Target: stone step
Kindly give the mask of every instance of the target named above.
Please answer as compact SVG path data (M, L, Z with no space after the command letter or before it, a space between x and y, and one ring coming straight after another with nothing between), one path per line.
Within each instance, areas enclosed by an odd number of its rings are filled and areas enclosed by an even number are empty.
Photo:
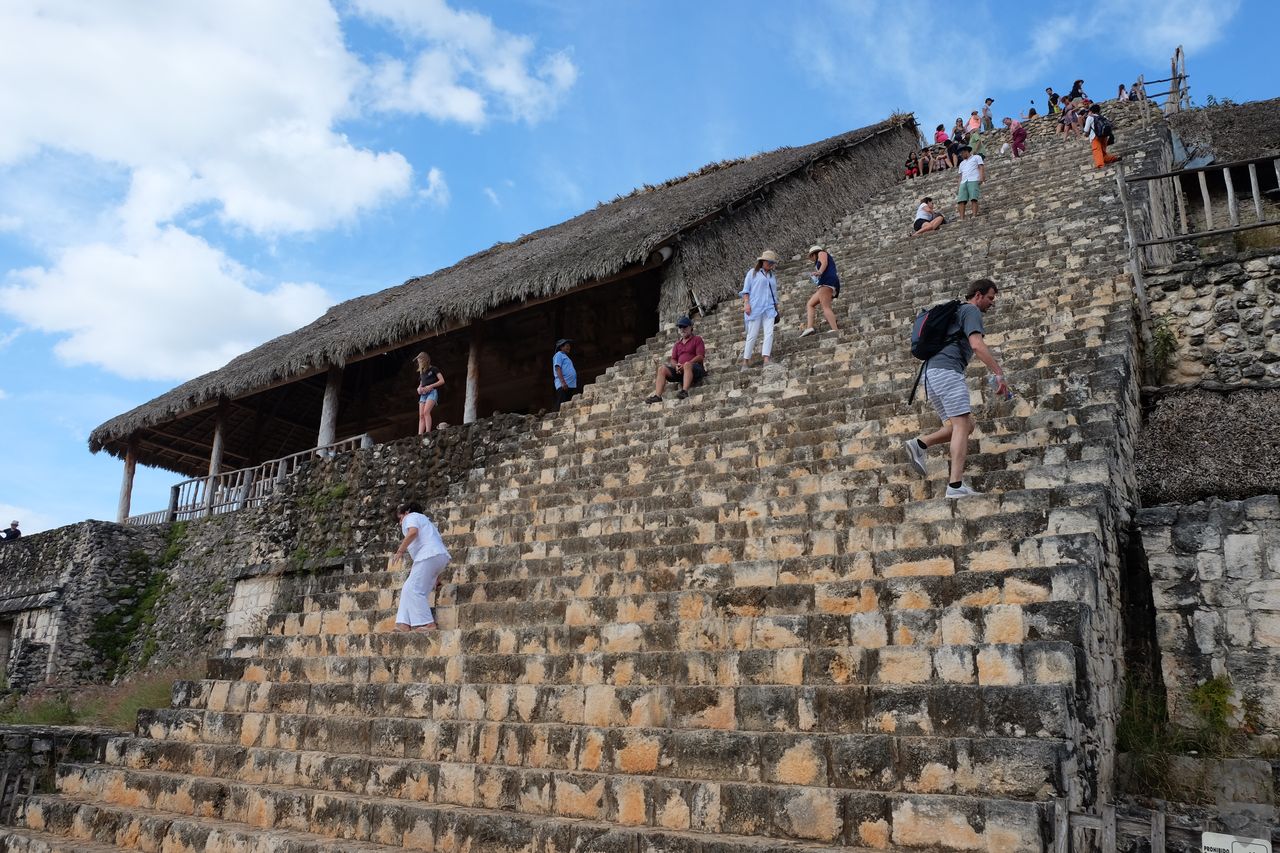
M1101 559L1095 512L1087 507L1052 511L1046 533L997 541L966 542L959 545L941 544L874 552L851 549L846 554L798 552L781 559L751 560L724 548L723 553L689 546L648 548L625 554L586 550L576 555L523 554L489 568L495 581L542 579L566 585L573 578L613 577L646 570L639 567L652 565L656 576L682 580L686 589L710 590L745 586L807 584L899 578L947 578L947 583L984 585L1012 570L1097 565ZM328 592L355 593L400 588L404 572L373 572L365 574L340 574L324 580ZM268 634L323 634L325 613L298 611L268 616ZM455 586L441 587L440 610L450 610L455 600ZM873 536L870 527L845 530L845 537ZM470 576L464 583L490 581L472 567L466 567ZM530 605L524 620L534 622L543 621L535 612L540 605ZM373 628L347 624L341 633L366 632ZM553 618L564 618L561 611L546 611ZM588 610L575 611L585 620Z
M524 790L546 781L573 784L621 773L649 793L676 780L708 782L722 781L858 791L980 795L1033 799L1055 783L1056 764L1070 756L1066 741L1007 738L980 740L849 735L768 734L723 736L706 732L653 729L599 729L553 725L529 726L482 724L452 733L448 724L415 725L401 720L378 726L369 753L298 751L220 744L163 743L141 737L114 740L106 763L121 768L399 799L417 798L430 780L460 773L473 776L483 796L472 804L508 809L512 804L483 799L501 791ZM464 748L441 744L445 737L470 744Z
M844 795L810 801L785 788L755 794L746 786L727 784L707 790L683 784L663 789L657 802L643 803L619 782L619 791L610 793L612 808L652 810L657 828L576 817L534 815L471 807L390 801L331 795L312 795L300 789L265 788L259 796L239 785L228 785L223 810L236 811L235 801L242 797L258 808L288 803L278 813L283 824L313 823L335 831L329 843L294 842L296 831L244 825L212 818L198 819L136 807L106 806L78 797L34 798L32 806L46 825L71 833L87 834L87 825L138 826L148 839L165 840L165 853L229 853L233 850L269 853L307 853L388 849L498 853L635 853L787 853L866 853L895 843L902 849L932 849L943 836L964 837L970 844L997 849L1035 849L1039 844L1040 807L1033 803L936 795ZM789 835L831 836L832 846L785 838ZM215 842L203 847L186 844L185 836ZM542 790L518 793L531 801L547 795ZM381 846L369 847L352 835L376 838ZM593 806L592 789L575 805ZM168 834L157 833L154 826L167 822ZM354 828L339 835L345 824Z
M798 731L799 719L810 734L884 734L971 738L1021 736L1065 737L1074 713L1073 685L1066 683L987 685L955 683L920 683L865 685L752 686L748 687L470 684L460 687L437 672L403 684L406 700L442 702L429 711L461 724L469 714L477 722L582 724L599 727L643 727L697 731L710 729L741 732ZM314 716L273 712L217 712L198 709L157 709L139 713L138 734L166 741L234 744L289 749L336 749L334 742L343 740L342 752L367 751L373 721L367 718L322 713ZM322 682L312 682L308 702L340 698L349 687L356 702L376 701L383 693L392 701L399 695L391 686L379 692L356 677L321 688Z
M77 841L53 834L22 828L0 828L0 853L118 853L122 848L113 845L89 841Z
M873 584L855 582L779 589L744 587L699 599L682 598L668 606L651 608L639 615L678 613L679 623L657 619L587 619L584 624L518 624L447 629L429 635L394 632L327 631L309 635L240 638L224 657L252 660L355 656L396 659L460 655L549 655L636 652L685 654L692 662L702 653L733 652L726 656L732 673L738 656L758 661L761 649L772 655L779 649L822 649L843 645L869 649L889 645L929 647L959 643L1019 643L1031 640L1078 640L1071 621L1059 627L1053 620L1079 617L1083 603L1070 599L1012 603L975 598L984 603L932 606L926 584L902 583L895 593ZM1023 571L1002 579L1010 597L1051 595L1054 584L1068 589L1070 570L1058 568L1056 582L1049 570ZM979 595L997 596L990 583ZM800 646L786 645L797 637L803 641Z
M238 851L269 853L335 853L333 838L308 832L301 827L288 829L191 815L180 811L161 810L128 805L107 805L80 797L62 796L55 798L42 795L28 798L22 807L26 825L41 827L40 845L27 847L32 851L50 850L87 851L140 850L168 853L216 853ZM349 838L341 843L342 853L389 853L402 848ZM261 807L260 799L254 806Z

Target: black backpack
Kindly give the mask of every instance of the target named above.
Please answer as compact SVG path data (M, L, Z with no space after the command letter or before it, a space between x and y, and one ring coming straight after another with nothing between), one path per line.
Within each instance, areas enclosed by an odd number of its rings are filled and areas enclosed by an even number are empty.
M956 334L948 335L947 331L954 321L959 309L964 303L959 299L941 303L921 311L914 320L911 331L911 354L922 362L921 366L912 389L908 402L913 402L926 362L947 346L961 339L961 335Z
M1100 113L1093 115L1093 129L1095 136L1106 140L1109 145L1115 142L1114 125L1104 116Z

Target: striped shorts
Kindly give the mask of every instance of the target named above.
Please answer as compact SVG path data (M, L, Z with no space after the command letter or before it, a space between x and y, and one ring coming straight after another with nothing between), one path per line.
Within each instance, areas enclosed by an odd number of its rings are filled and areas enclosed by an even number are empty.
M926 394L939 416L944 422L953 417L972 413L969 390L962 373L943 368L926 370L924 379Z

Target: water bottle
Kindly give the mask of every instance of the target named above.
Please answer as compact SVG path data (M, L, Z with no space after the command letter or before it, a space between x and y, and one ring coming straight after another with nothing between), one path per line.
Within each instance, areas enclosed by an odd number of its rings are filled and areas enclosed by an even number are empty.
M819 281L819 276L816 274L811 274L810 277L812 284L817 285Z
M1000 383L1000 379L994 374L989 374L987 382L993 396L993 398ZM1011 400L1015 396L1007 377L1006 375L1005 380L1006 388L1006 392L1001 398L1006 401Z

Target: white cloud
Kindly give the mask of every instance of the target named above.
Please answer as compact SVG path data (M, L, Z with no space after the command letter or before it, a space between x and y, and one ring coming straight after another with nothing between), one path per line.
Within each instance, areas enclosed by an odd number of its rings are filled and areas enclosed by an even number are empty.
M333 301L315 284L282 283L264 292L254 289L253 275L208 243L178 228L165 227L125 245L90 244L67 249L50 268L30 268L14 272L0 294L10 313L34 329L63 336L54 349L60 360L71 365L91 364L130 379L182 379L213 369L258 343L313 320Z
M61 149L129 169L133 179L124 214L126 224L143 227L170 220L196 203L214 202L226 222L260 233L294 232L332 226L409 189L412 169L400 153L363 150L332 129L336 123L355 114L353 95L363 83L366 69L346 49L336 12L323 0L278 4L236 0L211 4L86 4L56 0L40 5L17 3L0 5L0 79L23 82L0 87L0 164L14 164L45 148Z
M1098 6L1093 16L1091 32L1102 26L1117 36L1115 43L1117 47L1138 58L1163 65L1166 71L1174 49L1181 44L1187 53L1194 53L1220 40L1228 24L1240 7L1240 0L1166 0L1158 4L1133 0L1112 0ZM1140 25L1116 28L1114 21L1138 21ZM1163 78L1168 74L1154 75Z
M442 171L438 168L432 166L427 173L427 185L419 191L418 196L442 208L449 205L451 198L450 189Z
M1003 29L998 8L976 3L966 8L966 18L902 15L897 7L858 0L826 0L825 28L816 39L810 29L797 27L793 51L833 93L854 99L869 112L884 114L895 108L914 112L926 132L942 121L949 130L956 116L966 118L992 91L1026 88L1040 96L1046 84L1062 89L1072 78L1046 78L1047 72L1063 65L1069 51L1077 51L1080 33L1090 33L1091 48L1134 57L1154 69L1164 68L1178 43L1192 52L1220 39L1240 0L1175 0L1157 7L1144 0L1086 0L1068 17L1050 17L1028 32L1003 32L1000 39L972 38L969 32ZM964 44L962 74L944 73L959 44ZM996 102L996 116L1020 114L1027 104ZM1086 90L1098 96L1092 85L1086 79ZM1004 50L1001 43L1024 47Z
M373 103L382 110L422 114L432 118L479 126L497 113L502 117L535 123L556 107L577 79L577 68L564 51L537 56L533 39L499 29L489 17L477 13L452 9L444 0L353 0L353 9L365 18L387 24L422 49L410 64L392 58L381 61L372 79Z
M496 191L491 187L486 186L482 188L482 192L486 197L495 207L500 208L502 207L502 203Z
M341 129L371 109L393 110L476 126L496 116L531 121L555 106L577 77L566 55L538 51L530 38L498 29L487 16L452 9L444 0L355 0L341 8L403 35L410 55L367 64L347 49L341 21L330 0L183 2L147 0L121 5L59 0L0 2L0 116L0 230L17 230L50 259L41 265L0 274L0 309L28 327L56 336L55 355L69 365L91 364L129 378L182 378L214 368L261 341L313 319L331 300L318 285L265 281L214 244L223 237L257 237L266 253L278 235L308 233L346 223L383 203L412 194L444 208L452 198L443 170L434 166L417 182L405 156L356 144Z
M9 395L4 389L0 388L0 401L7 399Z

